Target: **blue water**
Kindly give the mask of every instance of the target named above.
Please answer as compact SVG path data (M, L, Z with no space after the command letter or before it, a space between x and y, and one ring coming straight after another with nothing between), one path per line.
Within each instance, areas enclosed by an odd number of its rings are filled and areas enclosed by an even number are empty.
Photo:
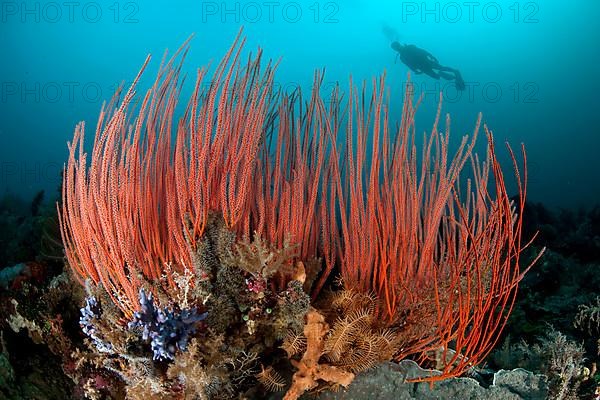
M350 74L357 83L386 72L393 117L398 118L408 68L396 60L389 40L420 46L436 56L441 63L460 70L468 88L458 93L452 83L412 74L418 90L426 92L417 120L418 130L429 130L440 90L444 92L444 111L451 113L454 138L471 131L480 110L500 145L506 140L516 147L525 142L529 159L529 198L551 206L570 207L594 205L600 196L600 77L600 3L592 0L555 1L407 2L345 1L296 1L48 2L2 2L0 13L1 78L0 111L0 193L10 192L29 196L41 189L54 194L60 182L60 173L75 124L82 119L88 122L88 144L103 100L108 100L117 84L133 78L149 52L155 58L140 87L149 85L165 49L175 50L190 34L196 33L184 68L192 81L196 67L218 61L243 25L249 52L263 47L266 58L281 59L275 83L287 90L299 85L308 89L315 69L326 68L325 89L339 82L346 86Z

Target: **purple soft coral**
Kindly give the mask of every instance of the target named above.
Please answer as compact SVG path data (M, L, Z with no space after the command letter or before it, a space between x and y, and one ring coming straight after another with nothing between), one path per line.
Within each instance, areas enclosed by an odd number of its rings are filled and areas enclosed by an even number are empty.
M197 324L208 316L206 312L199 314L197 308L185 309L179 310L170 308L158 309L155 305L152 293L147 293L141 288L139 294L140 310L134 313L133 320L129 324L129 328L143 328L142 338L145 340L151 339L151 345L155 360L173 360L177 349L185 351L190 337L195 333Z
M109 343L102 340L98 334L96 326L94 324L94 320L100 319L102 312L100 304L94 296L86 297L86 306L80 309L81 315L79 323L84 333L89 337L90 337L100 352L111 353L114 351L113 346Z

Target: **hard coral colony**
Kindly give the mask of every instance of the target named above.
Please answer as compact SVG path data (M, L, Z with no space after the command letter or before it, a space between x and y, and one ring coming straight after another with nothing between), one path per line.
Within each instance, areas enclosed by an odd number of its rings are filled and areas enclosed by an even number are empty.
M527 268L520 269L522 208L525 203L526 169L519 174L516 156L510 151L517 177L518 197L514 205L508 196L490 131L484 126L488 141L485 163L472 154L481 120L480 116L471 139L464 137L455 155L449 155L449 118L444 132L439 132L440 109L417 157L412 86L407 84L401 122L395 131L390 126L383 78L373 82L372 90L351 88L344 102L338 87L331 94L327 106L320 94L322 75L316 72L311 93L306 97L298 90L289 96L274 89L274 64L262 65L262 51L242 62L243 41L239 35L207 83L207 68L199 69L195 89L180 120L174 119L181 88L180 73L189 42L162 64L155 82L134 108L135 89L149 58L123 98L120 92L101 110L89 163L83 148L85 123L77 125L64 175L60 222L67 259L77 279L88 288L87 306L82 309L81 323L97 362L121 381L129 398L229 398L259 385L272 390L283 390L287 383L280 373L288 357L296 370L285 398L294 399L306 391L349 385L355 374L382 361L410 358L441 372L418 379L437 380L462 374L483 360L495 343L514 302L517 286ZM339 269L341 288L323 289L335 266ZM459 189L460 174L466 164L472 165L472 180Z

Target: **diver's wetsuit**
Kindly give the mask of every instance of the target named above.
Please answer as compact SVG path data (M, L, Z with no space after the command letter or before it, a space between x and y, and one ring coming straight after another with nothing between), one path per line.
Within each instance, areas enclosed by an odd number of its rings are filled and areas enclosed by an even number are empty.
M413 45L402 45L397 42L392 42L391 47L399 53L401 61L417 74L424 73L437 80L441 77L447 80L455 80L456 85L459 90L465 90L465 84L459 71L453 68L441 65L435 57L425 50Z

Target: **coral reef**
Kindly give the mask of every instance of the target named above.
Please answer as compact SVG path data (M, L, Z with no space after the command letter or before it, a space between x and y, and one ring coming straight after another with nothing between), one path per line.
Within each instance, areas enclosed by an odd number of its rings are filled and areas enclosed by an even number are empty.
M525 210L526 226L526 233L531 233L535 231L539 231L538 245L544 245L554 251L583 264L597 262L600 257L600 205L593 206L587 209L581 208L574 210L565 209L555 210L546 209L542 203L528 203Z
M430 134L424 136L422 156L416 156L414 87L407 83L401 122L393 132L388 121L384 79L375 80L371 93L351 86L346 105L337 87L327 106L320 94L322 75L317 73L309 97L279 93L273 86L275 63L261 67L262 52L241 63L243 40L240 34L215 70L211 85L202 90L206 69L199 70L196 86L181 119L174 123L181 86L180 74L189 42L162 63L156 79L138 103L133 100L149 57L127 91L120 90L100 114L90 160L84 150L85 123L77 125L65 168L58 222L71 277L82 286L71 303L83 307L68 320L80 322L68 332L52 300L21 303L18 296L6 298L6 326L15 332L27 332L33 342L47 345L62 363L64 374L72 380L71 397L130 399L221 399L265 397L267 391L286 391L285 399L348 387L356 375L389 360L419 362L419 374L407 375L413 381L436 381L472 373L496 343L514 303L520 281L544 250L535 253L526 265L519 256L531 244L521 238L527 179L525 148L518 156L509 147L519 200L510 201L491 133L478 117L472 138L464 137L456 154L449 154L449 117L444 133L440 132L441 102ZM36 269L29 264L6 272L11 288L25 293ZM480 162L473 152L481 125L488 139L486 157ZM461 186L461 172L464 165L471 165L472 180ZM341 284L330 285L333 268L339 269ZM52 284L40 281L43 293L54 293ZM346 131L345 151L338 142L338 133ZM38 214L40 198L35 198L30 209Z
M83 289L69 277L66 272L54 276L50 275L50 270L46 270L45 279L41 283L36 280L31 281L18 278L20 290L11 289L12 285L5 291L0 292L0 327L2 331L2 344L4 361L7 365L7 371L13 371L14 377L12 383L0 386L0 392L9 398L18 398L61 399L78 397L79 382L87 378L78 373L75 368L76 358L74 354L78 346L82 345L82 333L77 323L79 311L77 305L83 302Z
M44 202L45 192L40 190L31 201L25 201L13 195L5 194L0 198L0 260L2 260L2 272L5 268L23 263L48 261L54 272L59 271L63 256L62 245L58 231L58 222L53 202ZM7 278L0 277L0 286L6 286Z
M586 393L580 390L581 382L591 381L594 372L584 367L584 356L585 350L582 345L570 340L563 334L550 327L546 335L539 338L537 342L532 345L524 341L512 344L507 339L503 346L493 353L493 359L495 364L503 368L509 368L519 367L546 375L548 379L550 398L558 400L573 400L582 398Z
M427 376L428 372L420 369L416 363L405 359L399 363L386 362L371 370L358 374L348 389L343 392L326 392L318 397L323 400L365 400L385 400L394 399L417 400L465 399L474 400L549 400L546 377L540 374L536 374L520 369L509 371L502 370L494 374L493 383L483 386L475 380L469 377L451 378L432 385L426 382L416 383L406 383L416 379L420 376Z
M524 340L528 343L543 343L540 339L548 337L551 326L577 347L582 346L585 350L582 366L591 375L582 377L577 395L583 399L592 399L597 397L600 378L596 367L600 361L598 353L598 297L600 257L596 220L598 212L598 206L586 210L582 209L577 211L548 209L538 202L525 206L524 232L530 233L539 230L536 246L546 246L547 250L543 258L523 280L515 306L508 323L505 333L518 342ZM518 365L513 360L499 364L513 368ZM532 365L533 370L547 372L546 366ZM495 355L490 361L491 366L498 366Z
M579 306L579 310L574 319L574 327L592 336L598 337L600 334L600 297L597 297L593 303L589 304L582 304Z
M294 251L289 249L272 249L263 241L236 240L234 234L228 230L219 216L213 215L202 244L194 257L194 271L186 275L177 277L179 297L169 295L156 286L145 283L139 294L140 306L128 322L126 315L111 303L108 293L100 286L92 288L93 295L87 297L80 321L81 326L90 339L87 351L78 354L79 368L105 370L118 378L128 398L176 398L184 393L184 398L226 399L257 386L260 370L259 365L271 361L274 344L284 332L301 329L309 304L309 298L302 288L304 273L298 270L283 291L271 291L271 278L285 269L293 261ZM198 275L203 277L201 281L193 281Z
M305 326L302 334L288 333L282 345L293 365L298 370L294 373L291 386L285 397L286 400L296 399L306 391L320 392L326 389L335 389L348 386L352 381L356 373L364 371L392 358L402 338L394 331L385 327L377 318L376 310L378 306L376 299L358 292L347 290L340 290L328 294L320 303L323 312L313 308L307 313ZM296 359L298 355L302 355L300 359Z

